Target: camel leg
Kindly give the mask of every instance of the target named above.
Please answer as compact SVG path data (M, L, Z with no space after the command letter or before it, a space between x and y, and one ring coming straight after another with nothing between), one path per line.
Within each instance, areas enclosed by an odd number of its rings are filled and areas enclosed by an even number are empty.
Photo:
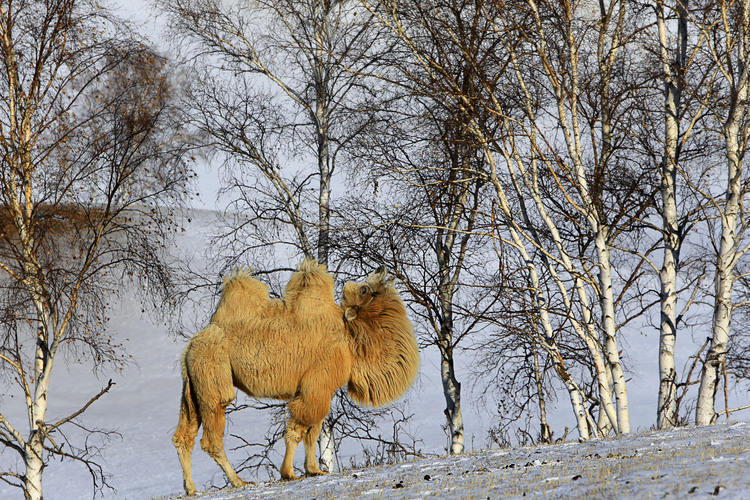
M309 428L304 437L305 453L305 471L308 476L313 476L327 474L327 472L320 469L316 454L317 442L321 431L322 421Z
M178 426L172 440L177 450L179 460L182 468L184 489L188 495L193 495L197 491L192 477L191 466L191 457L194 445L194 441L199 429L200 423L194 411L190 411L184 396L181 402Z
M301 382L299 395L288 404L290 416L285 437L286 445L286 451L281 470L282 479L295 479L293 468L294 453L300 441L305 438L305 469L308 474L315 475L325 473L319 469L315 456L317 439L320 433L322 422L330 410L330 403L333 393L320 391L320 385L324 378L316 373L311 373Z
M286 446L285 454L280 471L281 478L285 480L293 480L298 478L294 472L293 462L295 453L299 443L303 438L306 431L306 426L297 423L293 416L290 416L287 425L287 429L284 438Z
M248 483L240 479L229 462L226 456L223 444L224 431L225 425L225 410L229 403L225 402L214 406L210 411L210 413L204 417L203 422L204 429L201 444L202 448L208 455L212 457L224 472L232 485L235 487L242 487Z

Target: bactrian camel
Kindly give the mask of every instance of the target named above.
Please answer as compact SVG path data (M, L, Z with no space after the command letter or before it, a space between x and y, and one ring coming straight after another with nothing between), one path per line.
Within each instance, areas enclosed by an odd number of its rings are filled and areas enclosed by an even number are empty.
M299 442L304 440L305 456L304 466L307 476L324 474L316 459L316 442L324 419L329 412L332 397L337 389L348 385L348 395L361 405L381 406L401 397L413 382L418 369L419 355L414 333L402 301L383 267L374 272L362 283L348 282L344 287L340 306L334 302L334 280L325 267L312 260L305 260L291 277L282 299L269 299L268 287L246 272L236 272L225 279L221 298L208 326L191 338L184 353L182 367L183 387L178 425L173 438L183 471L185 491L189 494L197 492L191 472L191 455L199 427L203 426L201 446L219 465L233 486L238 487L247 484L239 478L227 459L223 445L226 407L235 399L235 387L254 397L287 400L289 413L285 435L286 451L280 471L282 479L296 479L293 466L294 455Z

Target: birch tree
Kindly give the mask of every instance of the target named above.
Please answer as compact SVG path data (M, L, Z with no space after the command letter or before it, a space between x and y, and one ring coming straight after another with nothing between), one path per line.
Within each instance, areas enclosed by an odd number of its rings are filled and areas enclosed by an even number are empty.
M476 270L483 252L480 235L472 234L478 215L482 181L473 176L477 159L462 143L460 125L439 120L440 112L432 110L419 117L414 116L403 120L385 121L362 137L362 161L368 165L352 184L370 186L377 183L377 194L365 189L357 190L343 212L352 229L351 246L346 252L352 260L368 262L389 262L399 280L406 288L423 347L435 346L440 354L440 378L444 396L448 440L447 451L451 454L463 453L465 445L461 390L462 385L456 372L458 353L476 322L470 313L475 307L465 296L465 281L469 279L469 269ZM406 103L399 100L400 116L405 114Z
M660 300L661 311L659 353L659 391L657 407L657 427L661 429L674 426L676 415L676 371L674 357L674 351L677 332L677 269L681 236L678 221L676 185L680 146L680 123L682 94L687 51L687 2L678 1L676 6L678 30L674 48L671 47L667 37L667 24L664 5L660 2L654 6L658 30L660 55L665 81L665 102L664 153L661 167L662 181L661 188L664 250L660 276L661 289Z
M675 348L679 330L685 326L689 311L702 294L703 272L690 273L705 267L705 255L691 248L690 234L703 219L701 197L692 186L707 170L705 166L713 161L718 141L712 138L707 110L710 106L705 97L711 95L716 67L704 55L705 35L693 27L688 1L677 1L672 4L654 3L653 8L655 15L652 49L646 51L654 55L643 59L644 68L659 67L654 80L661 95L644 94L644 102L654 102L654 107L646 107L639 124L638 135L644 138L645 149L660 173L659 198L655 207L660 222L649 226L658 237L656 245L660 250L661 262L654 262L652 256L644 256L659 276L659 391L657 403L657 428L675 427L679 418L677 400L679 376L675 362ZM682 251L686 246L691 249L686 253Z
M706 35L709 54L717 68L719 78L726 98L712 107L717 131L725 142L724 165L721 177L727 185L721 194L714 194L708 186L703 192L717 216L719 223L714 242L716 252L715 285L711 339L703 365L696 409L696 425L705 425L715 421L715 398L726 361L726 355L731 334L731 324L734 307L734 290L739 277L736 271L748 248L745 236L748 224L744 202L747 195L747 177L743 170L743 161L750 136L750 66L747 61L750 56L750 0L737 1L721 1L711 4L711 9L706 10L707 16L698 20L698 27Z
M95 434L81 423L86 442L79 444L66 432L88 407L112 388L111 382L67 417L50 419L53 369L60 354L73 351L93 367L124 364L128 357L106 327L108 309L122 291L123 283L134 283L145 292L146 302L168 300L172 275L163 255L170 235L176 228L172 213L164 206L180 207L191 172L183 160L179 125L170 118L176 116L164 62L133 37L116 19L110 18L98 4L75 0L16 2L12 0L0 5L0 196L0 294L2 334L0 348L0 367L8 374L15 401L25 406L26 421L11 421L4 408L0 413L0 444L19 456L19 468L0 472L0 479L21 489L26 499L43 498L43 472L54 458L77 461L90 471L95 489L106 486L104 471L88 442Z
M390 84L389 93L383 97L360 148L372 183L376 181L381 202L378 211L382 229L369 236L386 248L370 250L394 261L413 302L414 312L424 327L425 345L436 345L440 354L440 375L444 399L449 454L462 454L465 445L461 387L456 371L457 353L477 324L477 311L488 306L468 301L467 279L482 267L480 255L486 255L481 242L487 238L475 230L480 207L486 197L482 161L468 124L482 108L467 108L452 97L456 91L475 97L479 68L465 62L465 50L490 67L494 64L493 41L488 39L481 14L472 1L427 2L411 1L367 6L393 29L398 22L409 26L409 31L390 33L401 43L383 58L377 75ZM405 243L395 247L387 242L396 239ZM391 208L388 202L396 199L401 201ZM450 34L459 32L462 38L452 38ZM487 296L489 303L497 299Z

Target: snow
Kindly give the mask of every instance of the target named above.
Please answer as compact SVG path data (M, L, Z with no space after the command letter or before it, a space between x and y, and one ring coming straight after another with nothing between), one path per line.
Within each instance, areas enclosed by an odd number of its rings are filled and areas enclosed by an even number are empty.
M739 422L708 427L687 427L667 432L648 431L606 440L478 452L452 458L426 459L410 463L351 470L331 475L288 482L261 483L238 489L228 489L201 494L197 498L220 500L280 498L370 498L415 499L428 497L449 498L596 498L703 497L716 494L722 498L747 498L750 493L750 476L746 473L750 460L750 423Z
M290 482L268 482L238 490L211 491L200 498L330 498L344 496L416 498L427 496L470 498L534 496L538 497L595 496L687 496L692 491L705 495L718 491L724 498L750 497L750 425L743 422L703 428L684 428L666 433L642 432L611 440L475 452L453 458L435 458L445 454L443 402L436 351L427 349L423 351L419 381L407 395L407 413L414 414L406 431L420 440L422 453L430 458L409 463L353 470ZM178 362L185 340L170 337L164 324L141 316L138 298L127 294L112 315L111 325L134 360L124 371L92 374L90 368L57 359L50 394L50 420L70 415L112 380L117 384L82 416L81 421L92 428L116 430L119 434L104 442L96 435L89 445L105 444L99 459L115 491L104 490L104 498L139 499L177 495L182 493L182 474L171 439L176 425L181 382ZM635 335L631 349L653 353L653 359L631 360L631 417L634 429L649 429L655 418L656 349L646 344L655 340ZM44 493L47 500L83 499L92 497L90 475L77 463L53 461L44 472ZM463 394L467 450L486 448L486 429L494 423L494 409L478 403L467 382ZM195 213L178 243L179 254L198 260L216 220L209 210ZM268 427L269 413L251 410L231 414L227 431L251 439L260 437ZM224 484L224 477L217 465L196 445L193 455L193 473L197 487L204 491ZM558 436L566 425L573 429L571 412L562 398L550 420ZM0 404L12 422L24 422L22 401L6 393ZM228 435L226 445L229 461L236 465L246 456L244 450L233 450L241 441ZM214 307L208 300L193 311L199 322L207 320ZM22 499L21 491L0 483L0 499ZM348 455L362 459L358 443L348 443L340 463L349 464ZM0 470L8 470L16 460L13 452L0 451ZM460 381L472 381L469 367L461 365L458 377ZM272 458L278 467L283 451L279 446ZM296 465L301 467L302 453L298 451ZM746 405L747 393L738 396Z

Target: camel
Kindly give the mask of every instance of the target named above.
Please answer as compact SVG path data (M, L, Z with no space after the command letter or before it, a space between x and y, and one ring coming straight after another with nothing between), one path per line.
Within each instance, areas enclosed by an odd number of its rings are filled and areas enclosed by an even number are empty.
M280 472L283 480L297 479L293 466L294 455L299 443L304 440L306 476L326 474L319 468L315 449L322 423L329 412L332 398L337 389L347 385L349 396L362 406L382 406L402 396L411 385L418 370L419 354L413 330L402 301L383 267L370 274L363 283L348 282L343 289L341 306L334 301L334 280L324 266L309 258L298 267L286 287L282 299L270 299L267 286L245 271L236 271L225 279L221 299L208 325L189 340L182 359L183 386L178 424L173 440L183 472L185 492L190 496L196 492L191 470L191 455L199 427L203 425L202 449L216 461L234 487L245 486L227 459L223 445L226 407L235 399L235 387L253 397L286 400L289 414L284 438L286 449Z

